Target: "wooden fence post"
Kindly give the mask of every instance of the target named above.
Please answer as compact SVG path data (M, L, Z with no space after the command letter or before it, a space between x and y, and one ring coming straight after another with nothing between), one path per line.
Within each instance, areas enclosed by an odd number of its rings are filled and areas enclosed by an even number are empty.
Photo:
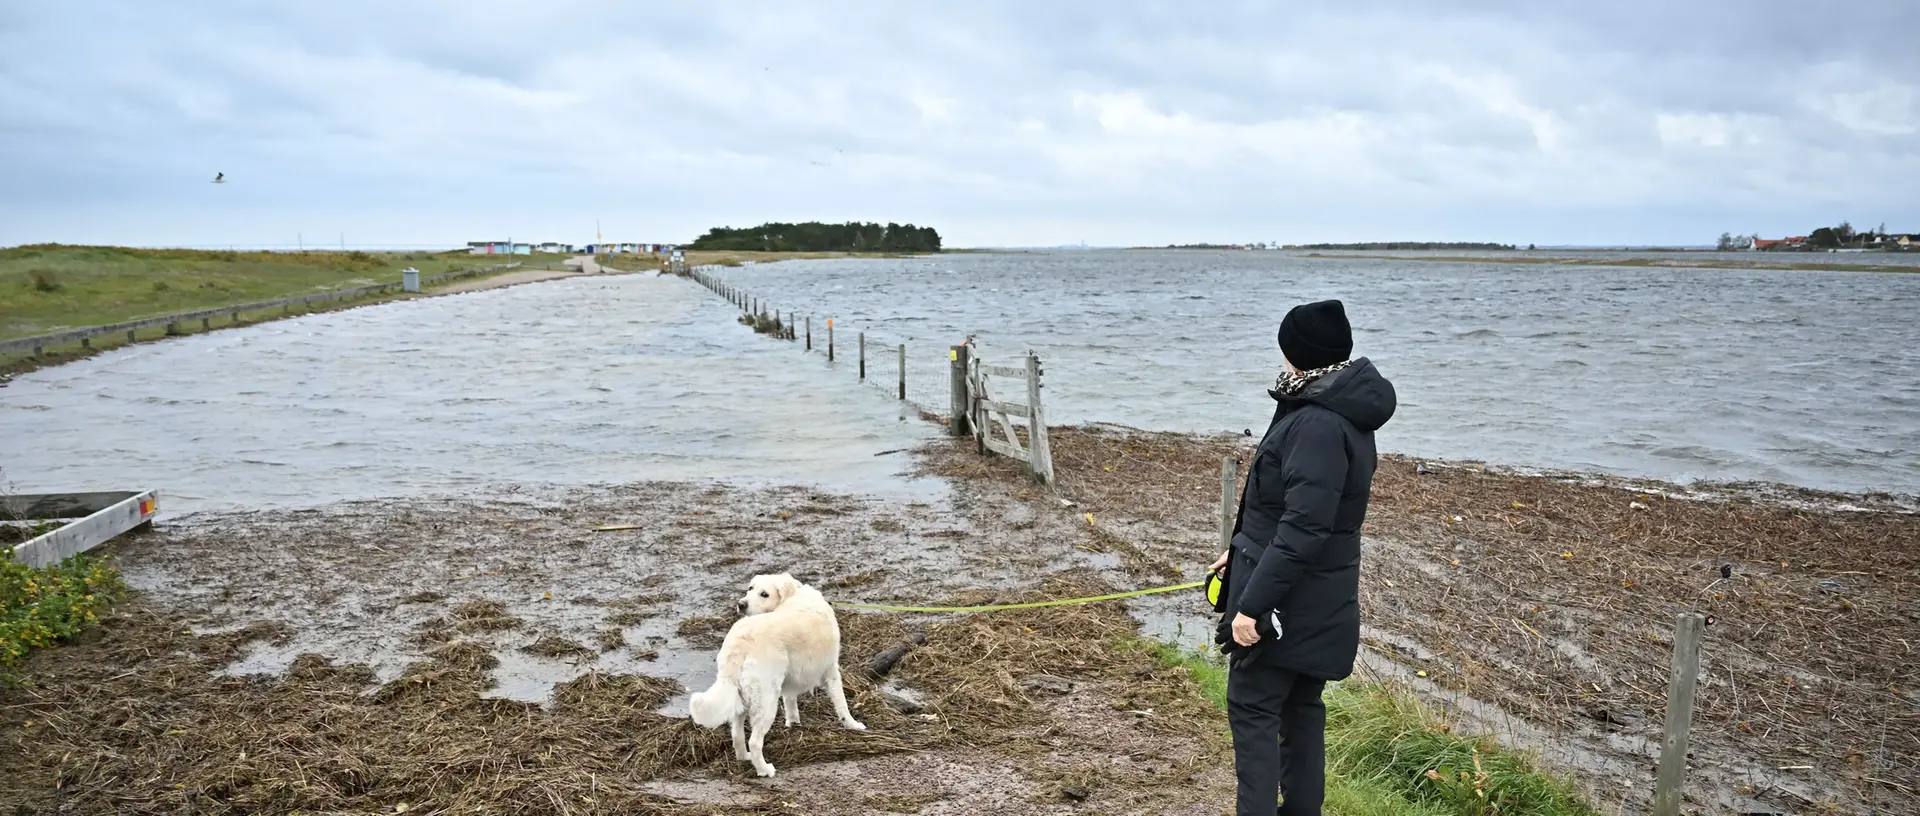
M1235 524L1235 489L1238 480L1237 471L1239 460L1232 456L1223 456L1221 475L1220 517L1219 521L1222 552L1230 550Z
M971 418L973 434L976 440L976 452L981 455L989 453L984 440L993 432L992 418L984 404L984 387L982 383L985 375L980 371L981 361L977 358L971 358L968 374L968 403L972 411Z
M898 345L898 399L902 400L906 400L906 345L903 343Z
M864 381L866 373L866 344L864 331L858 333L858 380Z
M950 347L950 405L948 429L951 436L967 436L970 432L971 418L970 401L968 397L967 371L969 366L970 348L966 343Z
M834 322L832 318L828 318L827 323L827 356L830 363L834 361L835 357L834 328Z
M1680 816L1683 799L1683 783L1686 775L1689 732L1698 677L1701 642L1705 617L1699 613L1685 612L1677 616L1665 728L1655 786L1653 816Z
M812 351L811 324L811 315L805 317L805 351Z
M1026 358L1028 400L1030 413L1029 420L1029 446L1034 478L1044 484L1053 484L1053 477L1045 415L1042 407L1041 390L1041 379L1042 370L1037 356L1030 352Z

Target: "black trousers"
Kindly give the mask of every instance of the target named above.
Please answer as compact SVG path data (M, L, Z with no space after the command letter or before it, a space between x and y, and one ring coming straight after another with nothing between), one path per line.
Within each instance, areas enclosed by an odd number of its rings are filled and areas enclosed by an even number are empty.
M1238 816L1320 816L1325 795L1325 740L1326 710L1321 698L1326 682L1282 668L1272 667L1254 659L1230 669L1228 679L1228 716L1234 744ZM1284 806L1275 809L1281 790L1286 793Z

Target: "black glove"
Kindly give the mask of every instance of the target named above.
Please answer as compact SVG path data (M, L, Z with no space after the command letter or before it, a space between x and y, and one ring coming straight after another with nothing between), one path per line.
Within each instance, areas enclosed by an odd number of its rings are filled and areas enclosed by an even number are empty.
M1277 623L1273 612L1255 617L1257 634L1259 638L1252 647L1242 647L1234 640L1232 632L1232 621L1235 616L1225 616L1216 628L1215 642L1223 654L1229 657L1230 665L1236 665L1258 653L1261 648L1280 639L1282 632Z

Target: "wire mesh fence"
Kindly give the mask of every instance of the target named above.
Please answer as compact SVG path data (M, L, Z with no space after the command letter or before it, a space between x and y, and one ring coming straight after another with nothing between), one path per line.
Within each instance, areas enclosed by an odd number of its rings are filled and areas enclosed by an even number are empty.
M720 267L701 266L689 269L687 276L739 307L744 321L760 332L796 343L802 352L820 357L822 362L847 372L857 384L907 402L929 415L948 419L951 412L951 348L968 340L964 337L934 339L910 337L881 316L828 314L795 311L775 299L719 274ZM1021 364L1016 356L991 361L1008 367Z

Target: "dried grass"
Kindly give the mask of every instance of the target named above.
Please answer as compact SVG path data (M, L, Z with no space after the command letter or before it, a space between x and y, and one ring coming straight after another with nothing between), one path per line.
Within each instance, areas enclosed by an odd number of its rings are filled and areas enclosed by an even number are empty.
M1473 464L1436 464L1420 475L1412 458L1382 456L1368 522L1369 558L1362 591L1369 624L1418 643L1372 644L1390 657L1415 664L1445 686L1494 702L1556 732L1627 712L1644 729L1655 729L1664 710L1675 613L1692 610L1711 614L1706 681L1695 711L1694 744L1723 747L1767 766L1814 766L1830 779L1842 780L1864 799L1920 807L1920 702L1913 679L1920 674L1920 545L1920 517L1881 499L1746 485L1712 487L1697 501L1671 485L1578 476L1504 473ZM1145 533L1131 537L1147 563L1190 561L1216 547L1222 456L1249 457L1254 440L1243 436L1202 437L1107 428L1057 428L1049 430L1060 493L1101 518L1135 523ZM930 471L1020 484L1018 462L974 455L971 444L939 442L929 448ZM1839 510L1845 502L1878 510Z
M456 606L448 616L459 630L466 632L495 631L517 628L523 623L520 619L509 614L503 604L489 599L473 599Z
M35 685L0 693L0 753L10 758L0 785L0 804L22 812L115 813L393 812L404 802L413 813L601 813L690 814L721 811L662 799L641 789L648 780L699 772L748 779L748 767L733 760L726 729L707 730L654 711L679 689L659 678L590 673L557 688L551 708L482 696L492 655L469 641L450 642L392 682L375 687L371 671L303 655L283 677L231 678L213 674L254 640L285 637L285 629L267 624L228 634L194 638L178 617L149 608L136 597L82 643L37 655L25 666ZM812 726L780 731L768 743L769 759L781 767L949 747L989 748L1011 755L1048 751L1062 744L1043 712L1024 696L1017 678L1033 672L1096 678L1130 686L1130 703L1218 719L1181 670L1159 667L1145 652L1113 647L1133 634L1134 624L1117 605L1096 605L972 616L925 625L928 641L899 665L893 676L927 692L924 713L906 716L884 705L875 686L857 672L847 673L849 692L869 732ZM848 614L841 621L846 653L856 662L897 643L909 631L898 615ZM1095 593L1108 589L1090 576L1070 573L1053 577L1037 591L997 599L1016 600ZM831 723L823 694L804 699L803 723ZM772 812L778 803L770 799L751 808L727 807L729 813Z

